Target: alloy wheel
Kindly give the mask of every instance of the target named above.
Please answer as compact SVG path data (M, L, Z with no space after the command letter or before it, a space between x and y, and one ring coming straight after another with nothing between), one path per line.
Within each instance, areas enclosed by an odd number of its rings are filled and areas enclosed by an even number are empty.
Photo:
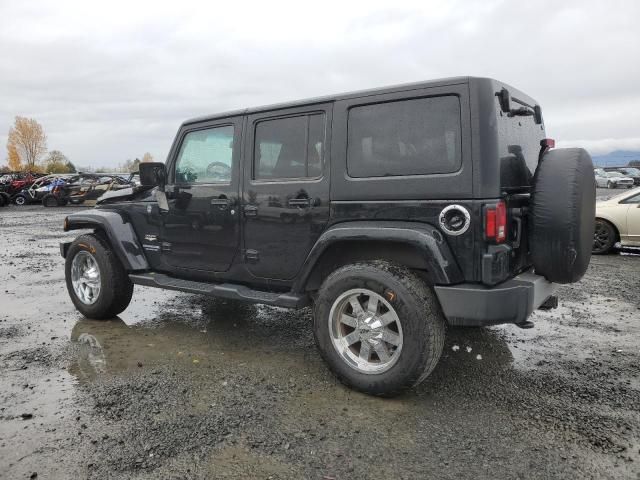
M94 256L85 250L81 250L75 256L72 262L71 269L71 282L75 293L78 299L86 305L90 305L96 302L100 294L101 286L100 270L97 262Z
M345 292L337 298L332 306L329 316L329 329L333 346L340 357L351 367L361 373L370 374L377 374L387 371L398 361L403 345L403 334L400 320L396 311L388 301L377 293L367 289L353 289Z

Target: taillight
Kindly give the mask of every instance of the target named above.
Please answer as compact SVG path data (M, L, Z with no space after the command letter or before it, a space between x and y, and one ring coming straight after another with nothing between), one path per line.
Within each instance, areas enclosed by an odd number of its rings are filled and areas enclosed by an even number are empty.
M492 240L500 244L506 240L507 230L506 206L503 200L498 202L499 203L485 206L485 239Z

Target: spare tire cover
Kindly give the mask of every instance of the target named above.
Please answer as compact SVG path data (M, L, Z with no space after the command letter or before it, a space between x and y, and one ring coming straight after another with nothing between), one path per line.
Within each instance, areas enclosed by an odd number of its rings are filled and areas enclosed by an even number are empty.
M595 185L593 165L590 155L583 149L573 148L571 149L555 149L546 153L536 171L531 202L529 241L532 262L536 272L552 282L561 283L572 283L581 279L588 267L591 256L595 223Z

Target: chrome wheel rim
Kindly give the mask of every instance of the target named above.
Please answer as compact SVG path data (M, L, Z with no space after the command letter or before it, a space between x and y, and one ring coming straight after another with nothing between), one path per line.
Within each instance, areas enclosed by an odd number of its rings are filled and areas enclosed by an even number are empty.
M20 196L15 198L15 204L21 206L25 204L26 202L24 197Z
M329 317L329 328L332 344L339 356L352 368L361 373L370 374L377 374L387 371L398 361L403 345L403 334L400 320L395 310L387 300L375 292L367 289L352 289L341 294L335 301L331 309Z
M101 288L101 282L99 266L94 256L89 252L82 250L76 254L72 262L71 271L71 282L75 293L78 299L86 305L90 305L96 302L99 296Z

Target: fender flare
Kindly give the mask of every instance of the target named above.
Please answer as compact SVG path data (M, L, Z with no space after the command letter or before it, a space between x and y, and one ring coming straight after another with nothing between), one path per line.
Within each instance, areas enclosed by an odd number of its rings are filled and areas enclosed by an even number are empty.
M113 211L96 209L89 212L82 212L71 214L65 218L64 231L83 229L91 229L103 231L126 271L132 271L149 270L149 265L131 224L120 213ZM61 252L64 257L68 248L68 244L61 244Z
M437 228L429 224L413 222L371 221L351 221L337 224L327 229L318 239L308 255L295 283L291 290L295 292L302 292L318 261L329 247L341 242L352 242L359 241L363 242L374 241L395 242L413 247L424 254L424 260L427 265L426 273L430 282L434 284L449 284L463 282L464 278L448 245Z

